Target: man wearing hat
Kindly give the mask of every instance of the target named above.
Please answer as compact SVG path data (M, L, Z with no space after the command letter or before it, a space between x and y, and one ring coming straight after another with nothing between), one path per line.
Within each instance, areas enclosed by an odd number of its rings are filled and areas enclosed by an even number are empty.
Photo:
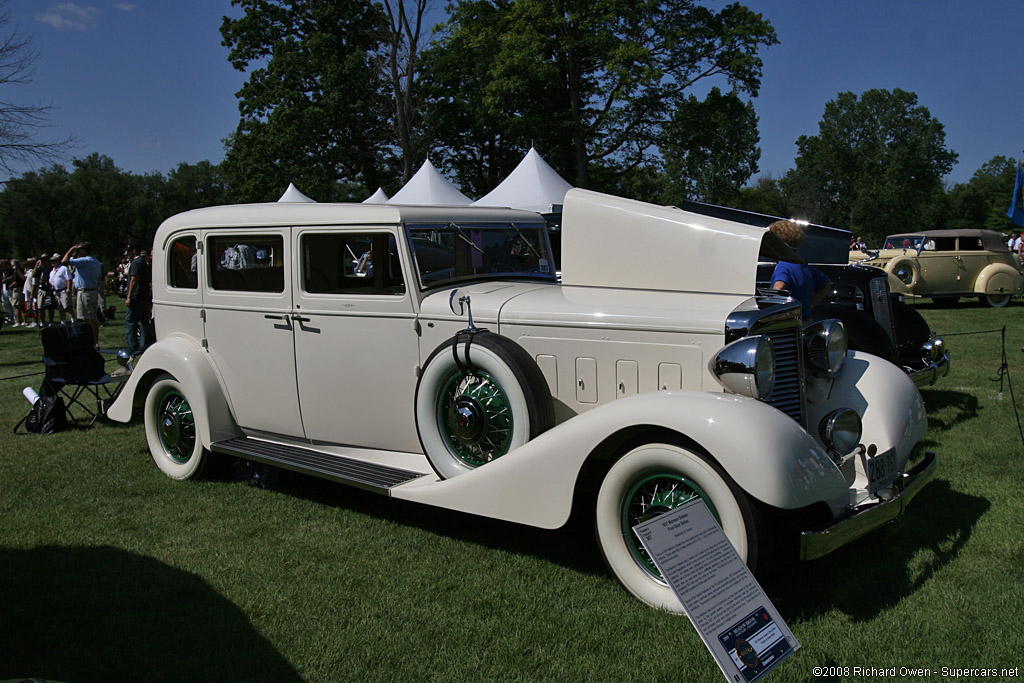
M77 291L77 319L87 321L92 330L94 344L98 344L99 326L97 315L99 303L99 293L98 289L102 274L102 265L91 253L91 244L87 242L82 242L74 245L68 250L61 261L64 266L69 264L75 268L74 279L74 284Z

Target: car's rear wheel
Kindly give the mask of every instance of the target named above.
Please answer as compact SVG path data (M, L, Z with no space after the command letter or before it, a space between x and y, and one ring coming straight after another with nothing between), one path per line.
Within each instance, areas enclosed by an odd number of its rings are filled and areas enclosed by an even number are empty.
M188 479L200 476L210 455L203 447L197 429L196 419L185 391L179 382L170 375L164 374L153 383L146 398L144 420L148 446L155 463L162 472L175 479Z
M610 569L629 592L647 604L675 612L682 612L682 606L633 532L632 527L699 498L703 500L742 559L754 570L757 563L759 530L755 511L743 492L720 466L702 453L669 443L646 443L631 449L609 469L600 486L597 497L595 522L598 543Z
M450 478L474 469L506 454L554 425L554 406L546 380L537 364L517 343L482 329L470 336L464 334L439 346L427 360L417 386L415 411L419 438L432 467L442 478Z
M990 307L999 308L1007 306L1013 296L1009 293L1004 293L1000 294L988 294L983 297Z

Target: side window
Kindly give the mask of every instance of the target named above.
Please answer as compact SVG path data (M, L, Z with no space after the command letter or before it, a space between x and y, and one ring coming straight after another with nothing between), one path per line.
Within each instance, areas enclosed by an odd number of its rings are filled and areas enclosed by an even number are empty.
M964 251L979 251L983 249L982 239L979 237L959 237L959 250Z
M400 295L406 291L395 237L389 233L360 233L339 232L335 233L307 233L301 237L303 287L306 292L329 294L367 294Z
M283 237L273 235L231 235L227 236L213 236L208 239L210 286L216 290L280 293L284 291Z
M167 271L168 285L173 288L194 289L198 288L196 238L192 236L187 236L175 240L167 251L169 261L167 265Z
M936 250L941 251L956 251L956 237L938 237L934 239L936 246Z

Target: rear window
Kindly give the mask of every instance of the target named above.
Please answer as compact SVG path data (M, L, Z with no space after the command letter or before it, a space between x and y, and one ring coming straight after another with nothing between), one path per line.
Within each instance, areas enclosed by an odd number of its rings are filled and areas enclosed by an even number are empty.
M168 278L168 285L173 288L188 289L194 290L198 288L196 237L192 236L186 236L175 240L168 250L169 263L167 268Z
M279 293L284 291L283 237L273 235L260 235L244 236L211 236L208 241L209 255L210 287L216 290Z

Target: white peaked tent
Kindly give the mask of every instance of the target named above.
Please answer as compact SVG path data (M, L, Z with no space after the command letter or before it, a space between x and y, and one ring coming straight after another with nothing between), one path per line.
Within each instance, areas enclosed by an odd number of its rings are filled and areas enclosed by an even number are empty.
M368 198L361 203L370 204L383 204L387 203L389 198L382 188L378 188L376 192Z
M564 180L551 166L547 164L532 146L528 153L512 173L492 191L473 204L479 206L497 206L524 209L544 213L560 211L565 195L573 186Z
M428 159L403 188L387 201L388 204L418 205L467 205L472 204L472 200L459 191L454 185L440 174Z
M316 203L314 200L305 195L300 191L290 182L288 187L281 197L279 198L278 203Z

